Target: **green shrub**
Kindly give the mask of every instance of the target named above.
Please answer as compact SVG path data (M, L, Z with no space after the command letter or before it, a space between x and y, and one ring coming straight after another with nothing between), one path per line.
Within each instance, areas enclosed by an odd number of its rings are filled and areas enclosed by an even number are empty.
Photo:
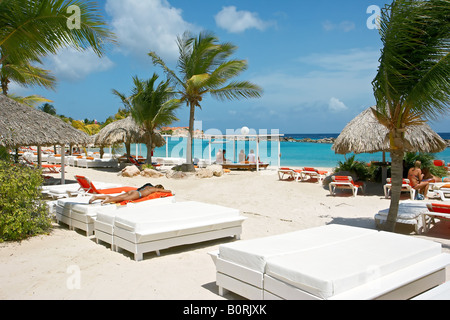
M39 170L10 162L0 160L0 242L22 240L35 235L45 233L49 231L52 225L46 204L42 199L40 188L43 182L42 174L41 170Z
M368 166L364 162L360 162L355 160L355 155L354 155L347 159L343 162L339 161L338 165L334 170L334 172L345 171L347 171L356 174L359 180L363 180L363 181L369 178L370 174Z

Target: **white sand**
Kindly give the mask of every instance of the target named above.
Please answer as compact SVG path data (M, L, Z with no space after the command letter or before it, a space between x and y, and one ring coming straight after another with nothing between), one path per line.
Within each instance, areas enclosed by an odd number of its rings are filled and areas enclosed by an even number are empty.
M131 254L125 251L112 252L106 244L97 244L93 238L88 238L81 232L71 231L55 224L55 230L48 236L39 236L20 243L0 243L0 299L187 299L192 300L215 299L239 299L236 295L229 293L220 298L215 282L215 266L207 253L217 249L219 245L233 240L224 239L163 250L158 258L155 253L145 253L143 261L135 262ZM230 172L221 177L206 179L191 177L180 180L164 178L152 179L140 177L130 178L119 177L116 172L68 167L66 177L71 180L74 174L84 175L95 181L114 182L138 187L147 182L159 183L176 193L177 201L194 200L236 208L248 219L244 222L242 239L256 238L334 223L375 229L373 217L379 210L388 208L390 201L385 199L380 185L369 187L368 195L351 197L349 192L334 197L329 195L329 191L316 183L288 181L279 181L276 170L267 170L260 172ZM450 231L446 225L420 237L442 242L444 251L450 252ZM415 236L412 228L399 228L399 232ZM72 281L79 272L80 288Z

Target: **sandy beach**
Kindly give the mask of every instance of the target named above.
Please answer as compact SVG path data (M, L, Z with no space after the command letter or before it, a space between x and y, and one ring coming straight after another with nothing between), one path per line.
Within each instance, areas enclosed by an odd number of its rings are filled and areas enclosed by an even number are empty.
M162 250L159 257L154 253L145 253L143 261L135 262L130 253L124 251L112 252L107 244L97 244L94 238L88 238L82 232L72 231L65 226L54 225L54 230L48 235L38 236L19 243L0 243L0 299L165 299L211 300L222 299L241 299L230 292L221 297L215 284L215 266L208 253L217 249L220 244L235 240L221 239L208 242ZM193 200L236 208L248 219L244 222L242 239L259 238L333 223L375 229L374 216L379 210L388 208L390 201L384 198L381 185L369 185L366 195L350 196L350 192L331 197L327 189L317 183L286 181L279 181L275 167L259 172L247 172L233 171L220 177L203 179L192 176L179 180L163 177L155 179L141 177L129 178L118 176L117 171L66 167L66 177L69 181L76 174L84 175L95 181L112 182L138 187L146 183L161 184L175 193L177 201ZM450 252L450 231L447 225L442 223L425 235L415 235L412 227L399 227L397 231L411 236L434 240L443 244L443 251ZM77 287L71 281L73 272L79 272L81 281Z

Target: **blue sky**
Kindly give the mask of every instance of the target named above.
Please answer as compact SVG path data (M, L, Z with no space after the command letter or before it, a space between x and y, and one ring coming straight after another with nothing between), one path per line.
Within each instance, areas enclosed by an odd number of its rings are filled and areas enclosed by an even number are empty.
M248 69L239 79L253 81L264 89L263 98L228 102L221 102L209 97L203 100L202 109L196 109L196 120L202 121L202 129L234 130L245 126L257 130L268 130L277 129L282 133L339 133L351 119L368 107L375 104L371 83L376 74L381 46L380 37L377 30L368 28L367 23L372 21L372 12L367 13L369 6L382 7L391 1L371 0L319 0L314 1L286 0L99 0L98 3L111 29L118 36L118 45L110 48L101 60L91 52L80 53L69 49L61 52L57 55L45 58L45 67L51 70L59 80L55 92L38 88L24 89L13 84L11 91L20 95L39 94L53 101L58 113L78 119L88 118L103 121L109 116L114 115L122 104L111 92L112 88L126 94L131 92L133 75L147 80L155 72L165 77L160 68L152 65L148 52L155 51L170 65L174 68L177 57L176 37L189 29L194 35L203 30L213 31L222 42L231 42L239 47L233 58L248 60ZM188 126L188 108L182 105L177 114L180 121L173 126ZM445 117L441 121L429 123L436 132L448 132L449 118Z

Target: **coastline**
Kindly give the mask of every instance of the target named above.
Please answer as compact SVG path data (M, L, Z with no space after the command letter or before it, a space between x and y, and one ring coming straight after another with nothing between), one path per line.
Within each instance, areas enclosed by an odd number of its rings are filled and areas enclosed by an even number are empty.
M127 299L208 300L241 299L236 294L228 293L222 298L215 283L215 267L208 253L217 249L219 245L234 240L222 239L163 250L158 258L155 253L144 254L144 261L135 262L126 251L113 252L106 244L97 244L94 239L88 238L82 233L57 224L50 235L38 236L19 243L0 243L0 262L2 269L0 276L0 299L54 299L58 300L73 299ZM331 197L328 190L318 183L279 181L276 169L272 167L260 172L233 171L222 176L205 179L190 176L184 179L152 178L137 177L129 178L118 176L115 170L66 167L66 176L69 180L76 174L84 175L94 181L113 182L138 187L148 182L157 183L175 192L177 202L188 201L197 201L237 208L247 219L243 225L242 239L252 239L335 223L375 229L373 217L380 210L388 208L390 201L385 199L380 185L371 185L366 195L350 196L346 194ZM441 234L416 235L408 228L399 228L399 232L412 236L441 242L445 252L450 252L450 241L446 226ZM80 288L68 288L72 268L79 270L81 277Z

